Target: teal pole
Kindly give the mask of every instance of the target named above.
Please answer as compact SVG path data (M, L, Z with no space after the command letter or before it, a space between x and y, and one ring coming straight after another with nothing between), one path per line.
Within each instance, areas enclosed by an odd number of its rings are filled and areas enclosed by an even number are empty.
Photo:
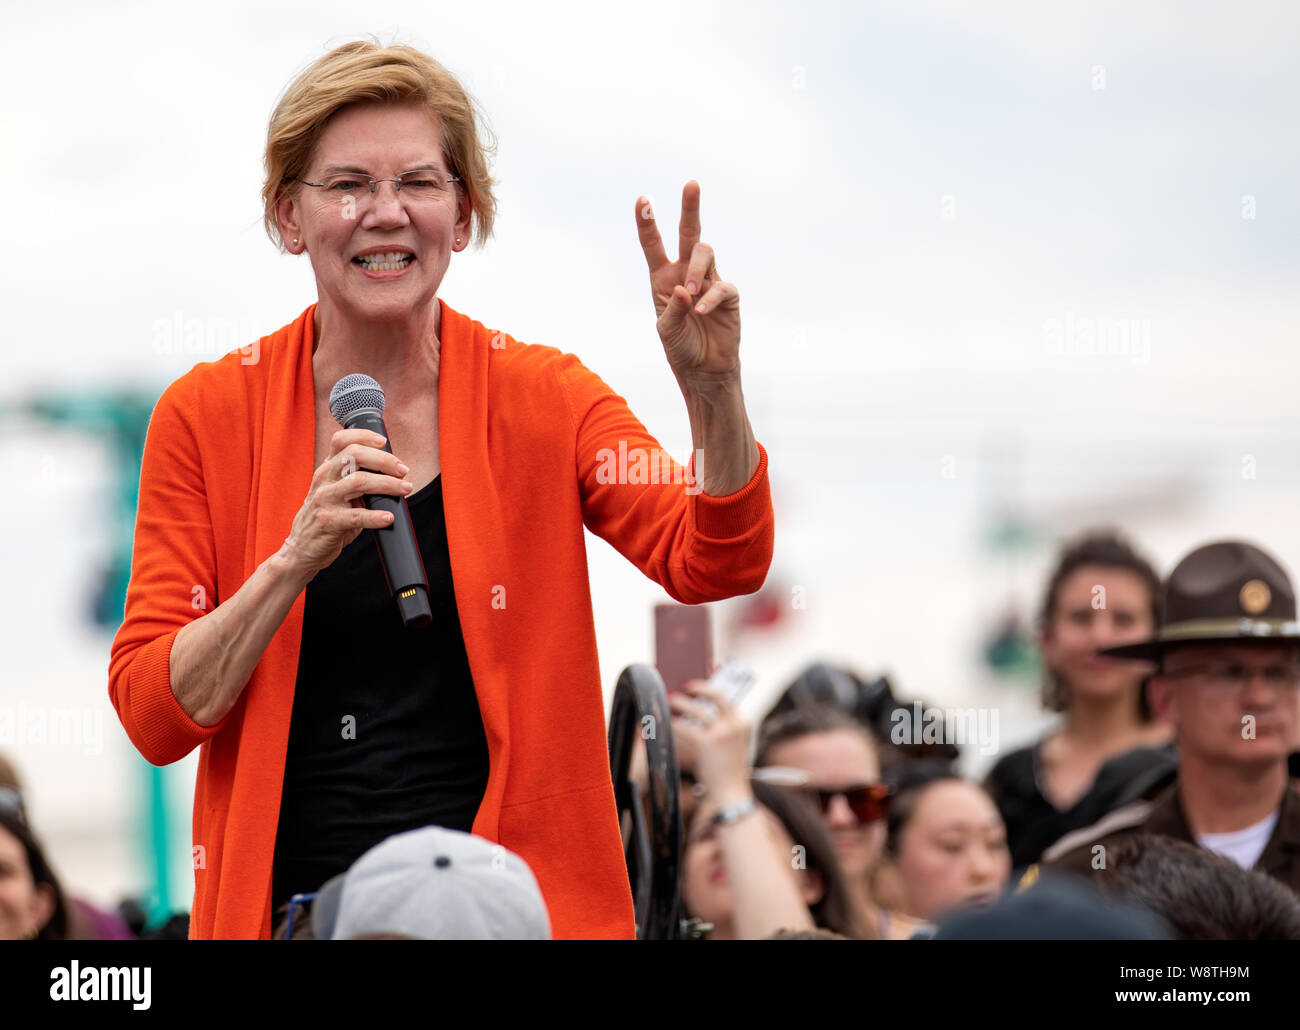
M157 396L124 390L113 393L74 396L46 395L27 404L27 413L47 421L70 426L106 440L112 450L115 503L113 507L114 531L109 566L90 617L98 627L115 631L124 618L126 591L129 584L142 455L148 424ZM176 909L168 860L182 847L168 814L167 770L137 757L144 771L142 816L137 848L147 868L147 882L142 903L150 927L164 923Z

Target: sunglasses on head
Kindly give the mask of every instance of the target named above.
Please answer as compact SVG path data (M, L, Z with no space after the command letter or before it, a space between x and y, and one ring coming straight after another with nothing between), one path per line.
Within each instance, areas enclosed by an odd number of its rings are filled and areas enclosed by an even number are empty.
M810 785L806 789L816 798L823 814L828 814L833 799L838 796L844 797L849 808L859 822L865 824L880 820L888 814L890 800L893 794L893 789L890 785L882 783L856 785L837 789L831 789Z

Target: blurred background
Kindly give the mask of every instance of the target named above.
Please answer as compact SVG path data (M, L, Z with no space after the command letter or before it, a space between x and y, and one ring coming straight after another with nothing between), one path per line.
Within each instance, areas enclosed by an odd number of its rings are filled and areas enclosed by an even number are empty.
M757 717L801 667L818 657L891 678L901 697L998 711L1001 751L1024 744L1043 727L1030 634L1048 566L1062 537L1094 525L1121 526L1165 573L1183 552L1211 538L1246 537L1300 571L1300 453L1291 362L1300 327L1300 145L1295 128L1300 8L1257 0L1247 7L1175 2L660 3L634 14L595 4L356 5L317 0L273 6L22 5L8 9L0 56L11 256L0 285L7 373L0 388L3 558L12 586L1 595L0 749L20 766L33 819L68 887L104 905L144 893L158 912L191 904L190 812L197 755L157 772L132 749L107 698L107 653L121 616L144 428L161 389L194 366L276 331L317 299L308 259L278 254L262 231L259 194L267 119L280 93L302 68L338 44L370 34L422 48L451 69L479 100L498 139L499 222L487 248L457 255L439 293L454 308L522 340L570 350L626 397L633 411L681 461L691 447L686 412L659 345L634 217L636 197L648 194L671 241L685 181L701 182L703 236L742 295L744 384L752 425L768 452L778 525L775 561L762 594L715 605L716 658L735 656L759 677L743 707ZM653 658L652 604L668 598L602 541L589 536L591 583L606 692L627 663ZM966 770L979 774L994 758L968 748Z

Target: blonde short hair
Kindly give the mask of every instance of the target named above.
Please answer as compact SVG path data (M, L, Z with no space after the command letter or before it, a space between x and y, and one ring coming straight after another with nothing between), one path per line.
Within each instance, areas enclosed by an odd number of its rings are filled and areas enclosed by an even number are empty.
M280 199L303 188L292 179L306 172L328 120L346 105L367 102L401 103L418 100L441 127L443 156L470 198L472 210L471 235L481 248L492 232L496 209L493 179L488 172L489 156L497 150L494 133L484 125L487 141L480 141L478 129L483 117L476 102L448 70L420 50L400 43L382 47L372 35L371 41L356 41L339 46L307 67L283 93L270 119L264 160L265 179L262 191L265 230L278 249L285 249L275 209Z

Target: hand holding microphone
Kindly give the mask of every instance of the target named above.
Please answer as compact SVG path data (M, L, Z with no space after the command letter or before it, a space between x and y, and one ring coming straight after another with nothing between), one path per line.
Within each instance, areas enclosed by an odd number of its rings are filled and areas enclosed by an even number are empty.
M402 478L408 471L390 451L382 418L384 399L382 388L369 376L354 373L338 381L330 394L330 410L344 427L333 435L330 454L315 471L306 501L294 521L285 552L311 576L330 565L364 529L374 530L386 578L404 623L414 629L433 619L427 596L428 583L406 502L413 485Z
M376 433L363 429L341 430L332 437L330 454L315 471L307 498L294 521L288 542L289 551L311 576L330 565L363 529L381 529L393 523L392 513L370 510L360 501L363 494L385 493L402 497L403 467L395 456L375 444Z

